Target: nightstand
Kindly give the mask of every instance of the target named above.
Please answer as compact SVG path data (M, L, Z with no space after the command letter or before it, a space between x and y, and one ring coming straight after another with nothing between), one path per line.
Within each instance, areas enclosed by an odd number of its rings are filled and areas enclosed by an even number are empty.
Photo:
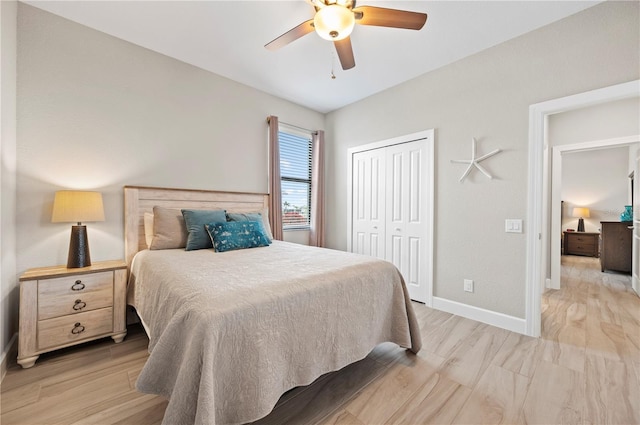
M599 257L599 233L593 232L564 232L564 255L579 255L595 257Z
M88 267L69 269L64 266L59 266L30 269L20 276L19 345L17 362L25 369L34 365L40 354L96 339L111 336L116 343L122 342L126 334L126 296L127 266L124 261L105 261L95 263Z

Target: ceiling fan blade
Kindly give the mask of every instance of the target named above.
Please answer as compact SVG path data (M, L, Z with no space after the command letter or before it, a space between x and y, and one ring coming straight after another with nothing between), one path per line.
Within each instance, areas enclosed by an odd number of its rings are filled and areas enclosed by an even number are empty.
M314 31L313 19L304 22L278 37L265 45L264 47L270 50L276 50L296 40L309 33Z
M407 29L420 30L424 25L427 19L427 14L423 13L369 6L361 6L353 9L357 23L363 25L390 27Z
M355 65L355 61L352 47L350 37L347 37L338 41L333 41L343 70L347 70L353 68Z

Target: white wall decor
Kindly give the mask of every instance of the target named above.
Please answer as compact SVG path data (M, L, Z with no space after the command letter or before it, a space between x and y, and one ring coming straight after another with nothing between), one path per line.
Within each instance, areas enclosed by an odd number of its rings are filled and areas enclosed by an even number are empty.
M486 176L490 179L494 177L484 168L479 164L479 162L492 156L500 152L500 149L497 149L480 157L476 157L476 142L475 138L472 138L472 154L470 160L451 160L452 163L461 163L468 164L467 168L459 180L461 182L468 176L474 166Z

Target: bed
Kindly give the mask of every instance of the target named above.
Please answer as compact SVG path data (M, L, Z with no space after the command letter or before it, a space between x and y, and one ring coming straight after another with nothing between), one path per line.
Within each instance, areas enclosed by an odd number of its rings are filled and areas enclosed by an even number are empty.
M251 212L263 210L268 204L268 195L258 194L126 186L125 191L125 249L130 271L128 301L136 310L149 336L149 357L137 380L136 387L141 392L163 395L169 399L163 424L238 424L254 421L268 414L283 393L297 386L308 385L324 373L337 370L364 357L379 343L392 342L417 353L421 346L419 329L402 276L391 263L355 254L276 241L267 246L223 252L206 249L187 251L180 249L149 250L144 232L145 215L156 207L210 210L223 209L229 212Z

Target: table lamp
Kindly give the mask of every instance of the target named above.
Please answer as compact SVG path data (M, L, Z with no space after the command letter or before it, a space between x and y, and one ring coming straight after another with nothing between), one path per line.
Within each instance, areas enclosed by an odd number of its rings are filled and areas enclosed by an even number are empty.
M78 224L72 226L68 257L67 268L76 268L91 266L89 246L86 226L81 223L86 222L105 221L102 197L101 192L64 190L56 192L53 207L52 218L51 222L72 222Z
M590 216L590 212L589 208L581 207L575 207L577 208L573 208L572 215L573 217L578 218L579 218L577 231L580 232L585 232L584 222L583 218L589 218Z

